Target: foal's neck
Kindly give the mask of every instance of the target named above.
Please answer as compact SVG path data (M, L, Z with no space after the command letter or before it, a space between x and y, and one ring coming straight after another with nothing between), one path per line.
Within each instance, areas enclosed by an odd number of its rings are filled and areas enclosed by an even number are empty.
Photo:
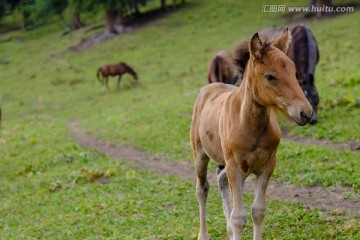
M242 122L251 128L252 132L260 131L269 124L272 109L259 103L257 99L254 94L254 90L252 84L254 84L254 76L248 73L246 73L244 77L244 81L237 91L240 93L236 94L240 99L241 105L241 118Z

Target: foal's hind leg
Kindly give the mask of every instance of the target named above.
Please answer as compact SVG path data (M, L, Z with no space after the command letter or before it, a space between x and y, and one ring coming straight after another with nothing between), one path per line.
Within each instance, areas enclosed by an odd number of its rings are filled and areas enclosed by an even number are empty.
M224 214L226 218L227 226L227 232L230 238L231 240L232 238L232 231L230 221L231 209L232 211L230 190L226 173L226 169L222 166L220 165L217 169L217 175L218 187L219 185L222 201Z
M209 160L209 158L206 154L202 148L198 149L195 155L195 171L197 176L196 191L196 195L199 203L200 215L200 231L198 237L199 240L208 240L209 238L206 223L206 202L208 193L210 186L207 180L207 168Z

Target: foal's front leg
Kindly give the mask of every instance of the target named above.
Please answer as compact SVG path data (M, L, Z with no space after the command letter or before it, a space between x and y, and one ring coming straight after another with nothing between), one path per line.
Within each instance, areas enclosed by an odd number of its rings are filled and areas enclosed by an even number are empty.
M232 240L236 240L241 239L242 233L246 223L247 214L244 208L243 199L244 183L246 176L240 169L239 165L235 162L234 158L227 161L226 171L228 178L229 183L231 190L233 202L233 207L230 218L230 222L232 230L233 236Z
M230 190L228 180L226 173L226 169L225 168L221 169L220 166L217 169L217 177L218 185L220 189L221 198L222 198L223 211L226 218L227 226L227 232L230 239L232 239L232 231L230 221L231 209L232 211Z
M276 157L274 156L273 158L269 160L268 164L259 175L256 176L256 177L255 199L251 207L252 211L252 216L254 227L254 235L253 239L255 240L259 240L261 239L263 223L265 217L266 209L266 196L267 186L270 178L274 169L276 161Z
M199 240L207 240L210 238L209 237L206 224L206 204L208 193L210 186L207 180L207 165L208 167L209 158L206 154L202 148L201 148L199 149L198 149L195 155L195 170L197 178L196 189L196 195L199 203L200 215L200 231L198 237Z

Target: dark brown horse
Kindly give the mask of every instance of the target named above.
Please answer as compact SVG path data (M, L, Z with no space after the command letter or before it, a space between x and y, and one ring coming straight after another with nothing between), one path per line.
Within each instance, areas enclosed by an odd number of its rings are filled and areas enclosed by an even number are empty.
M312 31L303 24L300 24L291 29L292 40L287 55L294 61L297 71L296 76L306 96L313 108L314 112L313 117L310 123L313 124L317 122L317 110L319 102L319 96L314 82L315 68L319 60L319 53L316 41ZM250 39L242 41L236 48L235 53L235 63L238 67L239 75L243 75L250 56L248 46ZM264 29L259 34L263 41L272 41L281 35L282 31L281 29Z
M109 76L118 76L117 87L117 89L119 89L119 85L123 74L128 73L132 76L136 84L139 81L137 73L129 66L126 63L122 62L121 63L109 65L106 65L98 69L97 73L97 77L99 81L102 85L106 84L108 90L109 90L108 79Z

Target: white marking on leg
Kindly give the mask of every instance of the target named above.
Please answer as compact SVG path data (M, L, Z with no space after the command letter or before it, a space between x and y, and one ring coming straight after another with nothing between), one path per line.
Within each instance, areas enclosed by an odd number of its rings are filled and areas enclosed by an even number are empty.
M230 217L230 221L234 240L241 239L242 233L246 223L247 214L244 208L243 200L244 182L246 176L242 174L237 164L231 164L234 166L230 166L228 163L226 170L232 194L233 204L233 208Z
M232 237L232 231L230 221L230 217L232 208L231 203L231 199L230 190L226 173L226 169L225 168L221 170L220 171L217 176L218 184L220 191L221 197L222 199L223 211L226 218L227 226L227 232L229 236L230 240Z
M206 205L207 197L210 186L207 180L207 168L209 160L209 158L201 148L197 153L197 155L195 161L195 169L197 177L196 191L196 195L199 203L200 215L200 231L198 237L199 240L208 240L209 238L206 223Z
M260 174L257 178L256 186L255 191L255 199L251 207L252 211L252 216L254 228L254 234L253 239L255 240L259 240L261 239L263 224L266 212L266 194L268 182L270 178L272 171L270 173L265 171L264 172Z

